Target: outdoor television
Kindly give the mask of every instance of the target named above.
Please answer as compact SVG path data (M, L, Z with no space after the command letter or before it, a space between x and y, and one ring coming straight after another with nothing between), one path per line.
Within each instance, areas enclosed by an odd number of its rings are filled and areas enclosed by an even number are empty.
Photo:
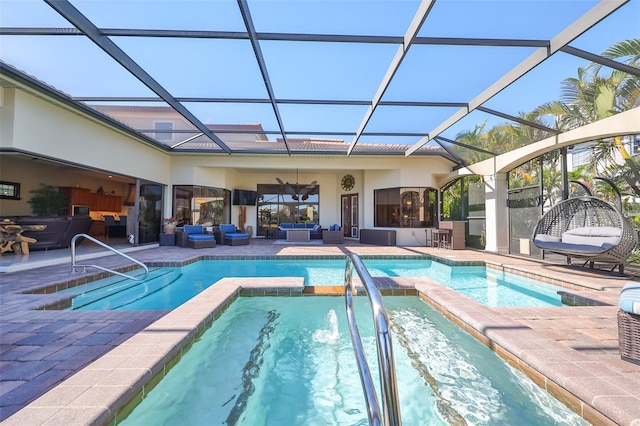
M234 189L233 192L232 204L235 205L248 206L252 206L256 205L257 197L257 192L255 191L248 190Z

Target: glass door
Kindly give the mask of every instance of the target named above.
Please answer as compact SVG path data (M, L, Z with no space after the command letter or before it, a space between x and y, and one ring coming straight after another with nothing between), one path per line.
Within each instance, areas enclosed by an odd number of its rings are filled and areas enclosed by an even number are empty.
M359 233L358 210L358 194L345 194L341 196L341 227L345 236L350 237L358 238Z
M139 196L139 231L138 240L139 244L158 243L162 225L162 214L163 192L162 185L156 184L142 184L141 182Z

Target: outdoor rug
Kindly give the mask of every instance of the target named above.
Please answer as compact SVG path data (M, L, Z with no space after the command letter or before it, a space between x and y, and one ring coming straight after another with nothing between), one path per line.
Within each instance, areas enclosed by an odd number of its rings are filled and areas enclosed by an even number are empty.
M322 245L323 241L319 239L307 241L295 242L290 242L285 239L278 239L273 242L273 244L280 245Z

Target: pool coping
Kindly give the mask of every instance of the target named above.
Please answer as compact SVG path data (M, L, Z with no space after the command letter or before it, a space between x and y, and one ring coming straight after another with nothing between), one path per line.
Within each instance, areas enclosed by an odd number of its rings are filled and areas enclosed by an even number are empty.
M303 278L224 278L189 301L170 312L38 398L5 420L3 424L12 425L57 423L70 424L116 424L117 416L122 416L148 392L184 354L195 340L238 296L284 296L307 297ZM489 308L458 293L444 285L426 278L376 279L384 295L417 295L463 329L490 348L510 365L526 374L537 384L593 424L638 424L640 420L640 397L627 391L629 381L612 370L594 368L592 361L578 353L563 357L568 348L513 318L513 313L525 308ZM626 399L629 410L622 412L611 408L610 399L592 389L613 389L609 392L613 397ZM616 311L616 306L587 307ZM527 339L522 340L522 334L526 332Z

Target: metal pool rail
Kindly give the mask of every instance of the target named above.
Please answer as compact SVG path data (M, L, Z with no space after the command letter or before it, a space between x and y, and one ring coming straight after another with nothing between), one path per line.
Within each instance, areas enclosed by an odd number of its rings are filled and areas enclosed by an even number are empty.
M368 271L357 254L349 254L345 269L345 292L346 310L349 329L367 405L367 411L370 425L401 425L395 366L388 320L383 303L381 294L372 279ZM382 415L380 411L380 407L361 339L358 328L353 305L353 296L357 293L352 280L352 273L355 269L364 286L371 305L375 329L383 408Z
M144 281L149 273L148 267L143 263L100 241L87 234L76 234L71 241L71 254L72 272L76 272L76 268L83 268L84 271L88 267L94 268L130 279L137 281ZM135 263L143 268L145 272L141 277L138 277L126 274L107 268L97 265L76 265L76 240L80 238L85 238Z

